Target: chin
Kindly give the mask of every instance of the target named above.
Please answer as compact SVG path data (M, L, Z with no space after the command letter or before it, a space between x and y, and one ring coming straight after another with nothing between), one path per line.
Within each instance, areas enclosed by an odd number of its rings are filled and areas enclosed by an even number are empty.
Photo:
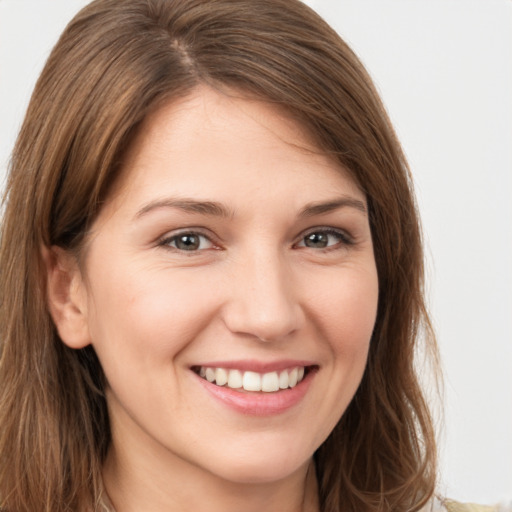
M278 453L279 450L268 449L270 450L259 450L259 452L252 455L248 453L243 454L238 454L234 457L226 458L220 463L211 468L210 471L224 480L239 484L266 484L283 480L299 471L305 470L312 459L312 455L297 454L289 453Z

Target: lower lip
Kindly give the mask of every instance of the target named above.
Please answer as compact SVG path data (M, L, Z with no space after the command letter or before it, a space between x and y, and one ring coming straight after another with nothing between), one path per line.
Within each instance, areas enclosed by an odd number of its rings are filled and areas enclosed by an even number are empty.
M292 388L275 392L245 392L239 391L223 386L218 386L208 381L197 375L196 376L201 384L214 398L230 408L245 415L260 416L276 415L284 412L299 404L306 394L309 388L311 382L316 372L310 371L301 382Z

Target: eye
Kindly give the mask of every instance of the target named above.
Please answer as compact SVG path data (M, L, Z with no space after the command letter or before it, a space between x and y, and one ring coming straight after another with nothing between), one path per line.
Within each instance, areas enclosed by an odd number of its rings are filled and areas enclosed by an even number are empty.
M297 247L304 247L316 249L323 249L334 248L339 245L344 245L342 246L350 245L352 242L349 236L344 232L331 228L319 228L311 231L304 236L297 245Z
M206 236L200 233L192 232L183 232L166 238L161 241L160 245L176 249L180 251L184 251L193 252L213 248L214 246L213 242Z

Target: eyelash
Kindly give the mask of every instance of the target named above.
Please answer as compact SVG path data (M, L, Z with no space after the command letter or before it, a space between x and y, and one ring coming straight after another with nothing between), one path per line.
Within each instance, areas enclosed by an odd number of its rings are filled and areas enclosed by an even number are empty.
M197 230L192 229L182 231L171 236L166 236L159 241L157 245L167 249L177 251L181 253L188 253L191 255L206 250L219 248L209 235ZM304 248L313 248L306 245L306 237L313 235L325 235L337 237L338 242L323 247L315 248L319 251L326 252L353 245L354 241L347 232L329 227L316 227L309 230L301 236L299 242L293 244L293 247ZM180 237L187 237L198 237L207 240L211 247L201 248L201 240L199 247L191 250L181 249L170 244L176 244Z

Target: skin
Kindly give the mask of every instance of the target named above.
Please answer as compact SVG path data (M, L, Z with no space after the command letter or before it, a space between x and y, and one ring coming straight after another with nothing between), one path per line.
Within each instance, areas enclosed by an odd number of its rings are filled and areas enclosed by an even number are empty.
M122 175L95 222L80 267L71 255L55 248L49 260L50 308L62 340L73 349L93 344L108 380L107 397L114 439L104 470L105 487L117 511L280 511L318 510L312 455L340 419L362 379L377 309L378 283L365 196L345 170L318 152L300 126L266 103L198 88L188 97L160 108L147 118L124 161ZM229 360L271 362L287 359L312 361L315 371L300 402L280 413L263 415L242 414L211 397L191 368L205 361ZM219 203L224 212L203 212L183 206L183 199ZM177 233L200 233L198 248L186 251L177 247ZM310 233L316 233L328 246L310 245ZM312 204L340 201L337 207L310 208Z

